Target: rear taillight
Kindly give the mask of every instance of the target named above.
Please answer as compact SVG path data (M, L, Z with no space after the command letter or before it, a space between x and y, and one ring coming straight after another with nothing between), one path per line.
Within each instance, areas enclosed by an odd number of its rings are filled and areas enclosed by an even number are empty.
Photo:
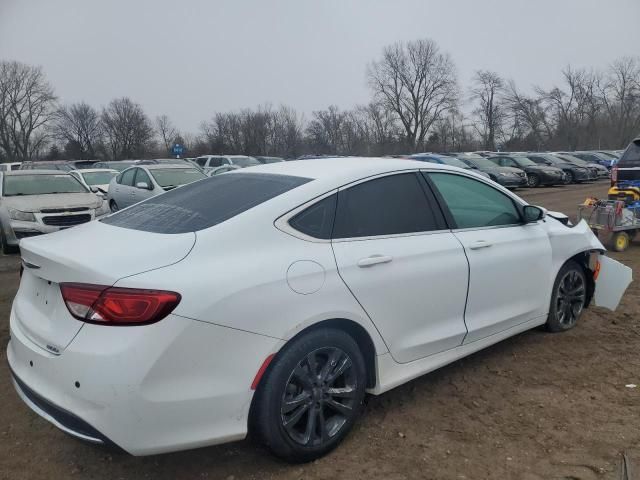
M611 186L615 186L615 185L617 181L618 170L617 166L613 166L611 170Z
M154 323L162 319L174 310L181 300L181 295L175 292L114 287L98 285L73 283L60 283L62 296L69 311L76 319L91 323L109 325L137 325Z

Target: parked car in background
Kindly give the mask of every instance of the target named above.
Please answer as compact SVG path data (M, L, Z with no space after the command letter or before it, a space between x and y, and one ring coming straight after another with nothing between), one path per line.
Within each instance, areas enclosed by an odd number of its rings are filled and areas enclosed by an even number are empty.
M588 162L572 155L563 153L551 153L555 156L566 162L589 169L591 171L593 178L609 178L610 172L608 168L600 164L596 163Z
M598 152L582 151L576 151L572 152L558 152L561 153L568 154L583 160L587 162L601 165L609 169L611 168L615 158L613 158L609 155Z
M72 168L73 169L77 170L82 169L94 168L94 164L100 161L96 159L93 160L68 160L67 162Z
M137 164L138 160L122 160L118 161L104 161L98 162L93 165L93 168L100 169L113 169L118 171L122 171L136 164Z
M9 162L5 163L0 163L0 172L5 171L11 171L20 169L21 163L22 162Z
M143 165L131 167L111 179L107 195L107 200L110 210L114 212L149 198L181 186L207 177L196 167L189 165L182 166L178 165Z
M203 170L206 173L210 172L212 169L226 165L233 165L242 168L261 165L259 161L253 157L240 155L204 155L196 158L196 162Z
M490 179L508 188L514 188L527 186L527 177L525 172L519 168L499 166L487 158L477 155L461 155L456 157L468 165L488 174Z
M66 161L25 161L20 165L20 170L57 170L66 172L70 171L74 169L73 165L70 164Z
M256 158L260 163L265 164L282 162L286 161L284 159L280 157L268 156L257 156L253 158Z
M498 165L504 167L512 167L521 169L525 171L527 175L527 185L530 187L537 187L543 185L556 185L565 183L565 173L559 168L546 165L539 165L523 155L501 155L489 157L489 159Z
M578 166L567 162L549 153L527 153L526 156L534 162L540 165L545 165L560 168L565 174L565 184L578 183L593 180L595 179L591 170L587 168Z
M107 203L100 197L91 192L78 180L68 173L57 171L37 170L29 171L19 170L8 172L0 172L0 240L4 253L11 253L17 251L19 241L24 238L49 233L90 221L110 213Z
M215 167L211 169L207 172L206 173L207 176L212 176L221 174L240 169L242 167L240 167L233 165L224 165L219 167ZM196 168L200 168L199 166Z
M114 169L86 169L82 170L75 170L68 172L94 193L102 196L107 193L112 178L116 176L119 172Z
M630 279L632 270L603 255L605 249L584 222L571 227L485 178L449 166L403 160L342 158L272 164L213 177L168 192L70 232L59 232L46 239L26 239L21 246L25 270L12 308L7 359L19 396L39 414L72 435L96 443L114 445L134 455L148 455L243 439L250 428L277 455L294 462L310 461L331 451L342 442L361 414L366 393L379 394L514 335L543 325L551 332L565 332L579 324L583 311L592 302L615 309Z
M469 165L455 157L430 153L420 153L418 154L414 154L406 158L414 160L446 165L452 166L472 171L477 174L490 179L489 174Z
M174 158L164 158L162 159L146 159L140 160L135 163L138 165L192 165L192 163L186 159Z

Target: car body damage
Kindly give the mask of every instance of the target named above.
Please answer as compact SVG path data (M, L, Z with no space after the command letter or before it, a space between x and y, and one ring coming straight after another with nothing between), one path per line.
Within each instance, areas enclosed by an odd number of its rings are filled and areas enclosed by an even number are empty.
M569 227L563 224L562 220L556 218L557 212L549 212L546 223L553 254L553 271L557 273L567 258L579 256L585 266L591 271L594 281L592 299L594 304L612 310L616 309L624 293L632 280L632 269L613 259L604 255L606 248L592 232L585 220L580 221L577 225Z

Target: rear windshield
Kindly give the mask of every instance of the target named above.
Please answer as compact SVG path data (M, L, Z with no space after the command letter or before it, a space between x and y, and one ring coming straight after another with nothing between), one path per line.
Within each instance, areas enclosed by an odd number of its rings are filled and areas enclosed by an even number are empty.
M120 227L156 233L175 234L197 231L216 225L292 189L312 180L308 178L271 174L242 173L216 176L182 187L152 198L101 220L104 223Z
M195 168L191 168L189 169L152 169L150 172L158 184L163 188L168 189L194 182L201 179L208 178L201 171Z
M3 183L3 196L18 196L50 194L67 193L86 193L87 189L76 179L72 176L68 174L47 174L43 175L14 175L16 176L5 175Z
M636 140L630 144L616 164L621 168L630 167L640 167L640 140Z

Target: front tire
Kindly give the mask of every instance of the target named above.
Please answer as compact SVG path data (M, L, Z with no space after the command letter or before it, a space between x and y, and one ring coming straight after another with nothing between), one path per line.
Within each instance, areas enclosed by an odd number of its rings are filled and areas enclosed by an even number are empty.
M294 340L277 355L261 382L256 400L255 427L262 440L274 454L290 462L309 462L326 454L338 445L350 431L362 409L366 383L366 372L364 358L357 344L351 336L340 330L329 328L321 328L302 335Z
M570 184L575 183L575 179L573 173L569 171L568 171L566 172L565 173L564 184L566 185Z
M527 177L527 182L529 187L534 188L539 186L541 182L541 181L540 177L536 174L531 173Z
M554 283L552 296L548 319L546 325L547 329L552 332L560 332L568 330L574 327L583 310L586 303L587 285L586 277L583 267L576 262L571 260L563 265L558 274Z

